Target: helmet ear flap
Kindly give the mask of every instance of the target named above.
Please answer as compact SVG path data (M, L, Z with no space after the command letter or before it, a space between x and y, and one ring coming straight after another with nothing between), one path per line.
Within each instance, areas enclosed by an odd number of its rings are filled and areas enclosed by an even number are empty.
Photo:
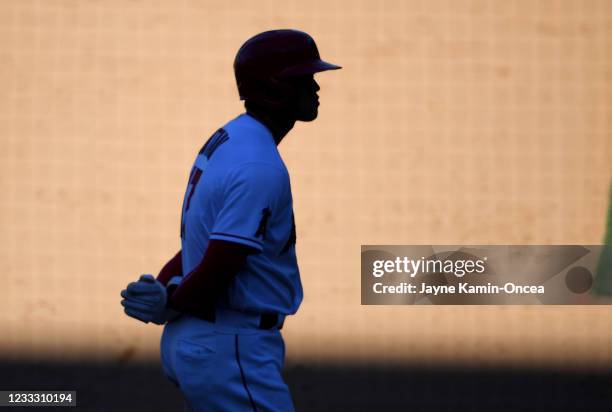
M294 100L297 96L297 91L295 86L286 79L281 78L274 76L269 76L268 80L271 94L277 99L281 100L286 102Z
M237 77L238 83L238 88L241 100L247 100L262 106L277 110L281 110L288 107L297 95L297 89L287 80L270 75L257 74L255 71L249 72L246 71Z

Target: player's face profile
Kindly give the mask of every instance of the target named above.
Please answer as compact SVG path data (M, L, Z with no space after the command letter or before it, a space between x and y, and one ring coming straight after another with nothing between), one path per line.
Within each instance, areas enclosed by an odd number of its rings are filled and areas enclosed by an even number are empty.
M294 113L296 120L308 122L316 119L318 115L319 97L317 93L320 89L319 84L315 81L313 73L308 75L292 77L289 81L295 89L296 93L296 97L293 106L295 113Z

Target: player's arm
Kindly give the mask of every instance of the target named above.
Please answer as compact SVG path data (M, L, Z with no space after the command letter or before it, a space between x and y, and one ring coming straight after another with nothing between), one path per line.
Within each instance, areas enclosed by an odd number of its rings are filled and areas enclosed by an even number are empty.
M246 261L249 254L262 252L267 223L277 210L280 196L288 190L288 178L286 172L274 165L258 162L252 162L238 167L229 172L225 180L222 202L223 206L217 215L210 233L209 243L201 261L193 271L184 277L181 283L169 298L169 307L178 311L196 314L208 311L226 290Z
M183 276L182 259L182 252L180 249L162 268L157 277L157 280L161 282L163 285L167 286L171 279L177 276Z
M277 210L279 194L288 189L286 173L274 165L258 162L253 162L239 167L228 173L223 192L222 207L211 230L208 246L201 261L193 271L184 277L181 283L171 295L169 299L169 307L177 311L196 314L208 311L228 288L239 271L244 265L249 254L262 252L268 218Z
M168 307L180 312L191 313L196 315L211 308L229 286L246 261L248 255L259 251L247 245L228 241L211 239L202 259L198 266L184 278L180 285L174 290L169 299Z

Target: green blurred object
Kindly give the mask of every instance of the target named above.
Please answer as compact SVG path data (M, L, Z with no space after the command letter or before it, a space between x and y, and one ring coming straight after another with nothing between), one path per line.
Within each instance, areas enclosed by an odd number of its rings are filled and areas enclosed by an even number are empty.
M606 232L605 231L604 244L605 246L600 256L593 290L595 294L606 296L612 296L612 183L609 190L609 197Z

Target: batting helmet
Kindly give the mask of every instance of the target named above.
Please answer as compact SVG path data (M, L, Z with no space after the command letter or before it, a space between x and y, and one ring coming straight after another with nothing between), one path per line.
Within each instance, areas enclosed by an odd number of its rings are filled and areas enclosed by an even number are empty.
M290 77L317 73L322 71L340 69L341 67L321 60L316 44L309 34L296 30L285 29L267 31L256 35L245 42L238 51L234 63L234 71L241 101L246 100L274 107L283 106L292 96L294 91L287 81Z

